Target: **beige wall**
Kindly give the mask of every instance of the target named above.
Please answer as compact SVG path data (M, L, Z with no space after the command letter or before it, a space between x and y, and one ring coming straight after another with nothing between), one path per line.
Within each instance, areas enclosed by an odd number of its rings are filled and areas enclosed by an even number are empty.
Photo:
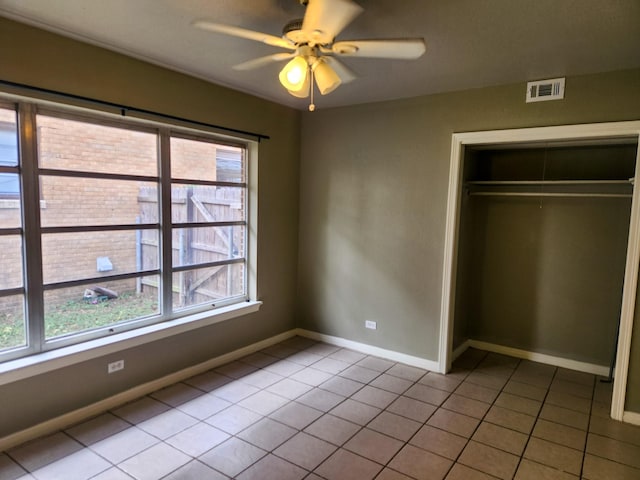
M567 78L566 98L562 101L525 104L522 84L435 95L412 99L318 111L303 115L302 130L298 314L299 324L305 328L437 361L438 349L447 190L452 133L485 130L640 119L640 69L596 75ZM379 322L377 331L365 330L364 323L367 318ZM630 384L640 388L640 374Z
M0 18L0 79L74 94L238 129L258 132L272 137L259 145L258 297L265 302L258 313L218 324L132 349L107 358L100 358L0 387L0 397L3 410L0 422L0 437L186 367L293 328L296 279L298 198L299 113L288 108L119 55L105 50L66 39ZM127 367L121 374L106 376L106 363L122 357Z

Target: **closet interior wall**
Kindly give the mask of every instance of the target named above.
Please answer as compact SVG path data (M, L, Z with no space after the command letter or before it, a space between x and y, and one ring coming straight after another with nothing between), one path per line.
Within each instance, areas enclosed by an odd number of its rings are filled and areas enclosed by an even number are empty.
M463 171L464 181L460 212L453 349L469 339L588 363L608 368L615 350L620 313L628 237L637 145L622 141L609 145L533 145L504 148L473 148L466 151Z

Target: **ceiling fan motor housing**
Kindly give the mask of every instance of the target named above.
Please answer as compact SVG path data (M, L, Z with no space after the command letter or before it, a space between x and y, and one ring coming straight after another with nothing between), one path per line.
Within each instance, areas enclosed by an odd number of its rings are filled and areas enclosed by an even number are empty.
M302 32L303 19L296 19L289 22L283 27L282 34L284 38L286 38L292 42L297 45L303 43L307 43L307 39L306 35Z

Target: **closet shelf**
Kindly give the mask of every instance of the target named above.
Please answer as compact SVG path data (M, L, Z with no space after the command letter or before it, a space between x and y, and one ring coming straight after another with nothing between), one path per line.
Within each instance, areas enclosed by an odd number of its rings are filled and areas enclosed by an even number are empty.
M519 181L515 180L497 181L467 181L466 183L470 185L501 186L506 186L547 185L551 186L556 185L625 185L633 185L633 178L626 180L527 180Z

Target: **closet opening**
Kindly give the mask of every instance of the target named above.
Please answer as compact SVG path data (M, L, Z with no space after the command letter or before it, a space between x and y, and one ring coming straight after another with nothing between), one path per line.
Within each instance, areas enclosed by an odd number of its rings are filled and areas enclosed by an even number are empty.
M452 153L444 274L440 364L443 371L448 370L452 360L469 346L614 378L613 418L622 419L627 382L630 345L638 278L640 215L636 190L640 122L617 123L461 134L454 134Z

